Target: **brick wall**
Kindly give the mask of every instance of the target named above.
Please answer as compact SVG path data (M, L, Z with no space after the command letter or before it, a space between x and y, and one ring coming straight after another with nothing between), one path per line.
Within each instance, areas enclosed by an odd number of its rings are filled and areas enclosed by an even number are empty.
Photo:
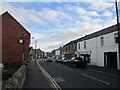
M23 51L24 53L25 59L27 59L28 58L29 50L30 34L28 31L26 31L24 27L18 22L7 12L6 11L3 15L2 13L2 62L19 62L21 61L23 56ZM24 45L19 43L19 39L22 38L24 38L25 43L24 44Z

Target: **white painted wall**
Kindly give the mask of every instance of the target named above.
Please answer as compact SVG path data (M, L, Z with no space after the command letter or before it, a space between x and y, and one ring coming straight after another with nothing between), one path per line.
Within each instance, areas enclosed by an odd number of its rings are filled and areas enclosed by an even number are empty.
M87 45L85 50L84 48L84 41L78 42L77 45L77 52L86 51L91 51L91 64L94 65L100 66L104 67L104 52L117 52L118 55L118 44L116 44L114 38L115 40L114 36L115 32L116 34L117 32L118 31L107 34L97 37L86 40L86 45ZM104 46L101 46L101 43L100 38L103 37L104 37ZM118 59L117 61L118 65L118 69L120 69L119 60L119 57L117 57ZM81 46L80 47L80 51L78 48L78 44L79 42Z
M56 50L55 53L55 55L60 55L60 50Z

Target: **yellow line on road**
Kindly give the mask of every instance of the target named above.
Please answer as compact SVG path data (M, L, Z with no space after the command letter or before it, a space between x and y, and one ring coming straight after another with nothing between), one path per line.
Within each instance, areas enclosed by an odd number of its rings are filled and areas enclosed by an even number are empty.
M53 87L57 90L62 90L55 80L51 77L49 73L40 65L38 61L37 60L37 65L38 65L41 71L42 71L46 78L48 78L48 79L51 83Z

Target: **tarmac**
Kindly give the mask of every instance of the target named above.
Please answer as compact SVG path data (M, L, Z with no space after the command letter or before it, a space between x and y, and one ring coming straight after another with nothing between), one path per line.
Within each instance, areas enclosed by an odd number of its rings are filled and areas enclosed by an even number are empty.
M27 72L26 78L23 89L30 88L42 88L40 89L47 88L52 88L51 84L50 83L41 71L38 66L36 62L36 61L31 60L29 64L28 63Z
M36 62L36 61L31 60L27 67L27 72L26 79L24 84L23 89L30 88L38 88L45 89L46 88L53 89L48 79L47 79L39 68ZM120 70L118 70L110 68L99 67L97 66L88 65L87 68L91 70L93 70L104 73L116 76L120 78Z

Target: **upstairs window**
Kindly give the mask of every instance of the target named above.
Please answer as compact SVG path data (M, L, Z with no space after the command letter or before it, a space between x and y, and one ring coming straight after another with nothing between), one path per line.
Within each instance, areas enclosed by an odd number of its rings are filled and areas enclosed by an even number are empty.
M101 39L101 46L105 45L104 44L104 37L99 38Z
M78 50L80 50L80 43L78 43Z
M118 33L116 33L115 32L114 37L115 44L118 43Z
M86 49L86 41L84 41L84 49Z

